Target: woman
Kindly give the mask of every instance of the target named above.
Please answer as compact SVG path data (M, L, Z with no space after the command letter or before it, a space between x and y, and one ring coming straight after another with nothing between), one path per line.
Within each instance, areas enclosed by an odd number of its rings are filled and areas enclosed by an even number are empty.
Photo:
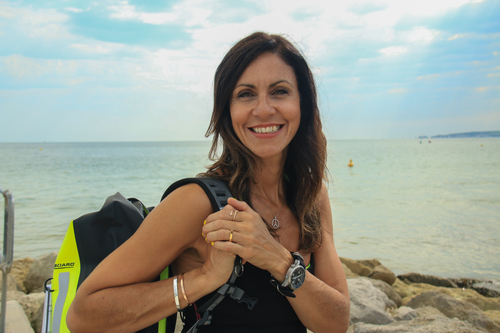
M322 131L313 77L304 59L294 46L281 36L255 33L237 43L227 54L216 71L214 87L214 111L207 135L215 134L210 156L214 156L220 141L223 149L221 155L205 174L227 180L234 196L223 210L213 213L210 202L202 189L194 184L183 186L164 199L146 219L133 237L101 263L80 287L68 313L67 322L72 332L135 332L176 312L173 279L150 283L171 262L176 278L180 279L185 295L178 297L179 307L186 310L186 329L196 321L193 307L188 307L189 301L199 305L230 278L236 254L243 259L245 270L237 282L250 296L260 299L252 311L230 299L224 299L214 310L212 324L201 328L199 332L305 332L304 326L315 332L346 332L349 322L349 302L347 285L342 267L334 246L330 204L325 184L326 141ZM314 265L312 274L299 267Z

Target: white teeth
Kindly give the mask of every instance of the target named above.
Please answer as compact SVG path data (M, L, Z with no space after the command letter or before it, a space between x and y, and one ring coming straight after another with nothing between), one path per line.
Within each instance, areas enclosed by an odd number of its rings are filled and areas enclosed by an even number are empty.
M274 125L276 126L262 127L256 127L252 128L254 132L261 134L268 133L273 133L277 132L280 128L280 126Z

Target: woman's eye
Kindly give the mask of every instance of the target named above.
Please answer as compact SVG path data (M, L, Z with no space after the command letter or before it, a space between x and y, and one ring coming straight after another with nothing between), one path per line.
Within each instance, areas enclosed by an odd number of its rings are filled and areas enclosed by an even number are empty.
M247 91L242 91L244 92L240 92L238 95L239 98L251 97L252 95L251 93Z
M288 94L288 91L285 89L279 89L273 92L275 93L272 94L277 95L284 95Z

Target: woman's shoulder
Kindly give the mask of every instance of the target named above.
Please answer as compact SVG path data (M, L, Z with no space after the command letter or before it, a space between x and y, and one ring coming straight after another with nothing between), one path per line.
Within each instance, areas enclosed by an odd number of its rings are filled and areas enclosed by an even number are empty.
M171 213L177 210L186 210L184 213L194 212L206 216L213 212L210 200L204 190L197 183L188 183L175 189L165 197L156 209L162 210L167 210Z

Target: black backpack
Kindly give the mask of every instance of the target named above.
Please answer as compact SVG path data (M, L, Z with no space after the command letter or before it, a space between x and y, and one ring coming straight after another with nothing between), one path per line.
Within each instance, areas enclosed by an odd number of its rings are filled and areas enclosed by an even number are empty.
M126 199L120 193L116 194L107 198L102 208L98 211L84 215L72 221L65 236L54 266L53 278L46 281L45 286L46 293L43 318L42 333L69 332L65 320L68 309L75 296L77 289L101 261L133 235L144 219L154 207L147 208L136 198ZM236 258L234 271L229 281L218 290L214 297L200 307L199 312L204 315L188 332L196 332L199 326L210 324L211 317L210 312L224 297L228 296L238 301L246 301L251 309L256 301L245 296L242 290L234 286L235 279L242 273L241 258ZM202 187L209 198L215 212L227 205L227 199L232 196L226 182L214 178L206 177L204 178L186 178L173 183L164 193L161 200L176 189L186 184L195 183ZM177 314L173 315L151 326L138 331L142 333L174 333ZM156 280L162 280L167 278L172 274L168 266Z

